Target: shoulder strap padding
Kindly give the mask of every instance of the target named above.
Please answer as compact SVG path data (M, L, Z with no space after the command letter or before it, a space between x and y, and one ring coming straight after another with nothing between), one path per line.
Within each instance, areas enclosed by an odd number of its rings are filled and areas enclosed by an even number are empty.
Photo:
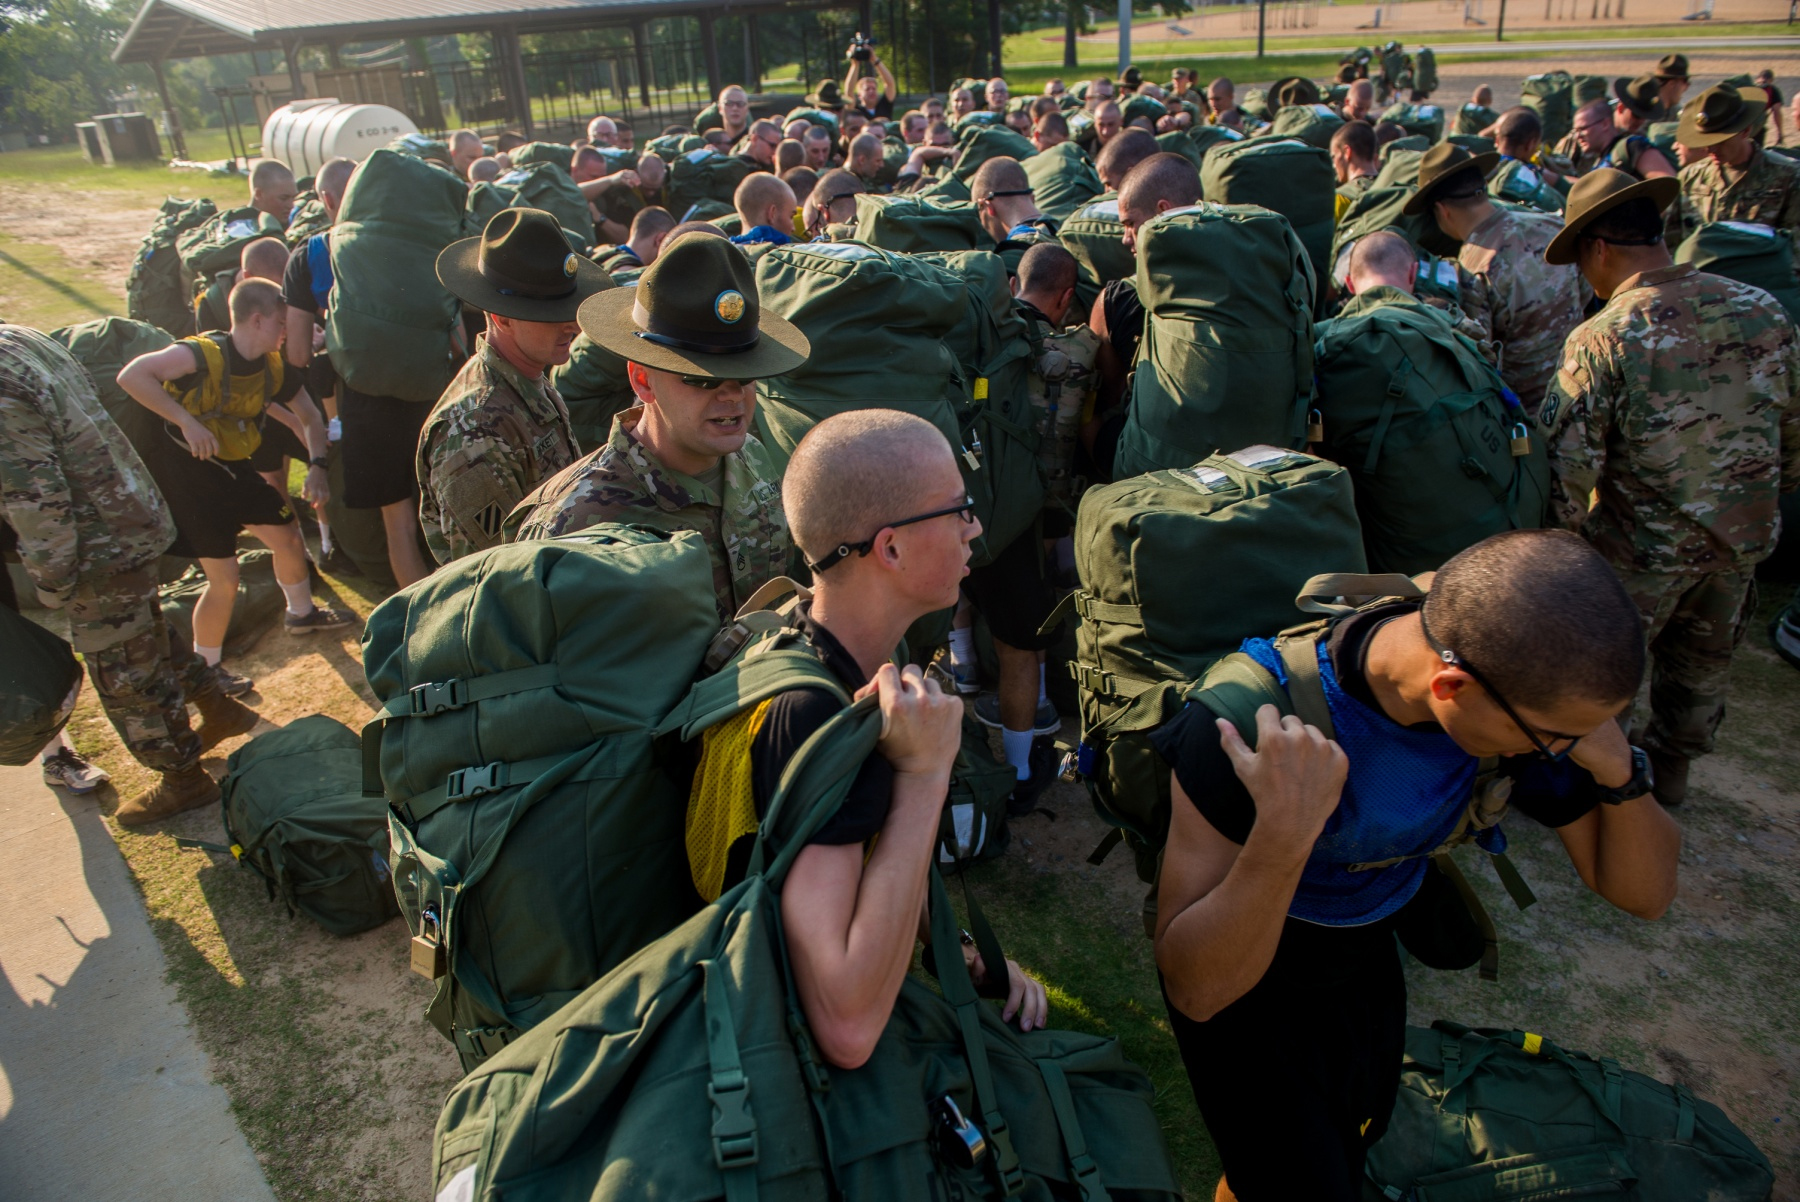
M832 693L847 707L851 701L850 693L810 647L789 639L776 638L753 645L737 662L715 675L699 681L654 732L659 737L676 731L683 742L691 739L704 730L782 692L798 688L816 688Z

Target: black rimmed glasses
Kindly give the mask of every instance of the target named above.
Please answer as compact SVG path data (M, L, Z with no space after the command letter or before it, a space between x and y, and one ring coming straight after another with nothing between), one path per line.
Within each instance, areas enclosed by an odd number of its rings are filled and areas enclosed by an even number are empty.
M1445 664L1459 668L1478 682L1501 710L1530 741L1540 757L1551 762L1561 762L1568 757L1581 736L1547 732L1550 736L1548 741L1540 737L1536 730L1524 721L1517 712L1483 674L1454 651L1444 646L1430 633L1423 606L1419 609L1420 630L1428 645ZM1566 741L1568 745L1559 751L1552 751L1552 745Z
M832 551L818 561L808 563L809 569L815 573L822 572L834 566L854 553L864 557L872 551L875 539L883 530L894 529L954 514L959 516L964 523L973 523L975 519L973 499L965 497L965 501L959 505L936 510L885 523L868 539L857 543L841 543Z

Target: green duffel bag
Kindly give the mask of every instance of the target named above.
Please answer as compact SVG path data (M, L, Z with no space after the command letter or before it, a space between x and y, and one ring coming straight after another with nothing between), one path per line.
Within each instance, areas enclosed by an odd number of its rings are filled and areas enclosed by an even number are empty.
M1446 136L1445 140L1466 149L1473 155L1497 152L1497 147L1493 138L1472 134L1455 133Z
M1441 106L1430 104L1397 103L1392 105L1380 115L1380 120L1400 125L1408 136L1425 137L1430 145L1442 140L1445 129L1445 112Z
M1703 223L1675 250L1675 262L1693 265L1702 270L1760 288L1774 296L1793 320L1800 323L1800 281L1796 280L1792 232L1756 223L1725 221Z
M1219 148L1207 154L1201 176L1203 198L1219 205L1259 205L1286 218L1307 254L1317 277L1323 278L1329 265L1329 250L1335 224L1336 175L1328 152L1295 139L1255 139Z
M1349 474L1336 464L1301 453L1255 446L1180 469L1090 486L1079 504L1074 542L1079 585L1046 626L1071 613L1079 617L1073 673L1083 722L1075 762L1100 816L1130 843L1141 879L1153 883L1170 813L1169 769L1151 748L1147 735L1168 720L1209 666L1250 637L1264 637L1308 619L1294 602L1304 582L1323 571L1364 571L1363 543ZM1108 851L1121 837L1114 833L1102 847Z
M1435 52L1430 47L1420 47L1415 54L1415 74L1414 89L1427 95L1435 91L1439 85L1435 56Z
M1471 103L1465 103L1457 112L1453 125L1453 133L1460 135L1479 135L1498 121L1500 114L1491 108Z
M127 305L130 318L155 325L178 339L195 333L190 276L183 267L177 243L182 236L213 218L219 210L210 199L182 200L168 196L161 205L159 215L133 261L127 282Z
M1549 497L1549 469L1543 433L1476 347L1439 310L1421 302L1381 304L1366 310L1353 299L1344 315L1319 324L1314 363L1319 452L1347 468L1354 483L1370 570L1412 575L1437 569L1454 554L1498 532L1542 526Z
M300 247L314 234L329 230L332 218L315 191L308 189L298 195L282 236L290 249Z
M1123 230L1116 193L1106 193L1078 209L1058 228L1058 240L1076 259L1078 270L1076 289L1077 315L1087 314L1105 286L1116 280L1133 278L1136 272L1136 259L1122 241Z
M1409 215L1402 211L1405 204L1417 191L1416 185L1373 185L1353 201L1334 230L1330 254L1334 278L1342 279L1346 268L1344 253L1355 240L1376 230L1389 229L1404 236L1419 249L1440 257L1455 257L1461 244L1441 231L1431 214Z
M479 181L470 186L465 203L467 218L466 228L477 233L483 231L490 220L511 205L515 194L511 189L501 187L491 181Z
M712 603L712 566L702 535L602 524L563 538L504 545L461 559L383 602L369 617L363 634L364 672L383 708L364 731L364 790L389 800L395 888L426 974L439 982L426 1016L456 1047L466 1069L540 1022L633 953L679 924L697 908L683 838L688 785L654 749L653 731L695 678L719 623Z
M282 237L284 231L281 223L272 216L247 206L215 214L203 223L180 235L177 244L182 266L189 276L209 280L222 271L239 269L242 250L247 243L264 236Z
M351 936L379 926L399 914L390 874L388 824L384 802L362 795L362 746L357 733L331 717L316 713L254 738L230 754L221 787L225 845L178 839L181 846L202 848L231 858L264 879L270 901L281 899L290 916L301 912L335 936Z
M1265 136L1298 138L1309 145L1329 151L1332 135L1345 124L1344 119L1326 104L1286 105L1277 111Z
M982 164L993 158L1010 157L1023 163L1038 153L1030 139L1006 126L963 125L958 132L958 153L950 173L957 179L966 182L971 179Z
M1237 106L1240 112L1259 125L1266 125L1272 120L1273 112L1270 105L1267 90L1260 88L1252 87L1244 90Z
M1365 1198L1429 1202L1486 1202L1490 1200L1619 1196L1650 1202L1768 1202L1776 1179L1768 1158L1716 1105L1698 1098L1683 1084L1668 1085L1605 1058L1565 1050L1539 1034L1437 1021L1429 1028L1407 1028L1398 1101L1386 1132L1367 1155Z
M118 373L135 358L164 349L175 341L166 330L149 322L117 317L106 317L49 331L46 336L63 345L92 378L97 398L135 447L146 445L145 439L165 437L162 420L127 394L117 383Z
M1214 147L1246 141L1245 134L1226 126L1214 125L1196 125L1184 131L1201 157L1202 163Z
M1610 100L1612 96L1613 77L1600 75L1585 74L1572 76L1572 106L1577 109L1596 100Z
M663 159L666 164L671 163L677 157L706 145L704 139L694 134L669 134L652 139L646 143L645 150Z
M614 416L638 402L627 380L627 361L592 341L586 334L579 334L571 344L569 360L548 370L549 383L558 391L569 411L572 431L582 452L590 452L605 444L609 438Z
M1033 198L1041 213L1060 223L1067 219L1078 209L1103 193L1104 188L1086 154L1074 142L1063 142L1021 162L1033 190Z
M898 181L901 172L909 160L912 148L899 136L889 136L883 140L882 147L883 156L882 163L876 174L875 181L879 186L890 187Z
M587 200L566 170L552 163L540 161L534 164L512 170L492 181L494 188L512 193L511 207L531 208L551 213L577 253L586 254L594 244L594 224Z
M751 854L749 876L678 929L648 947L455 1086L440 1113L432 1150L433 1189L442 1197L537 1199L749 1199L778 1202L846 1197L860 1200L1074 1198L1120 1202L1173 1202L1180 1195L1153 1108L1154 1087L1109 1038L1056 1030L1019 1033L979 999L960 954L944 955L936 965L941 992L906 977L884 1032L866 1064L847 1070L824 1063L793 986L782 928L780 890L801 847L838 810L860 763L875 749L879 712L870 697L840 712L789 762ZM945 886L934 868L929 885L929 920L935 947L956 948L961 938ZM977 910L970 919L990 964L1004 956Z
M1653 145L1667 157L1672 164L1677 164L1678 160L1675 139L1679 129L1679 121L1665 121L1652 123L1645 127L1643 132Z
M1203 156L1186 130L1175 130L1155 136L1161 153L1173 153L1185 158L1198 170L1202 167Z
M956 873L970 863L998 858L1010 843L1006 809L1018 780L1014 767L993 754L988 729L976 719L970 706L962 724L962 743L952 766L948 796L940 819L937 860L941 872Z
M512 167L519 168L541 163L553 164L566 174L570 172L576 148L567 144L534 141L515 148L508 152Z
M838 129L838 122L835 116L811 107L801 106L790 110L781 121L783 127L797 119L803 119L814 125L822 125L831 131L835 140ZM695 132L704 132L702 129Z
M454 174L454 159L448 142L432 138L424 134L415 132L400 136L384 148L419 161L429 163Z
M275 577L272 552L258 548L238 552L239 584L222 650L225 657L236 658L246 654L286 610L285 598ZM159 603L172 638L189 645L193 643L192 612L207 588L206 577L195 563L173 582L160 586ZM164 559L177 565L185 561Z
M1121 124L1128 126L1134 119L1147 118L1154 124L1167 115L1169 109L1162 101L1134 92L1127 97L1121 105Z
M1162 214L1140 227L1138 234L1137 292L1145 310L1144 328L1132 377L1129 411L1114 454L1113 479L1189 466L1220 450L1258 445L1299 448L1305 444L1312 391L1314 276L1305 251L1284 217L1259 207L1205 204Z
M951 122L952 128L959 134L972 129L993 128L1004 128L1001 115L984 109L977 109Z
M0 644L8 649L0 661L0 765L17 766L29 764L64 727L77 701L83 671L69 643L10 607L0 603Z
M1560 70L1528 76L1521 84L1521 104L1537 114L1542 128L1542 145L1553 148L1572 130L1574 79L1568 72Z
M884 195L861 193L856 196L856 238L862 243L889 252L963 251L994 248L993 239L981 225L980 217L972 202L943 200L936 197L904 194Z
M697 113L691 125L693 135L701 135L711 129L724 127L724 123L722 113L715 101L709 104ZM788 120L792 119L791 114Z
M923 198L928 197L939 201L972 202L972 195L967 181L957 178L945 170L942 174L914 190L911 195Z
M327 342L334 367L347 386L365 394L429 403L437 401L457 369L461 342L461 303L438 283L435 264L439 252L465 235L466 186L452 175L415 158L383 148L372 153L352 175L328 244L335 289L327 319Z
M708 202L724 206L723 212L733 211L736 188L753 170L749 163L736 156L719 153L708 145L676 157L670 166L668 187L670 211L678 220L705 219L708 214L694 212L696 207Z

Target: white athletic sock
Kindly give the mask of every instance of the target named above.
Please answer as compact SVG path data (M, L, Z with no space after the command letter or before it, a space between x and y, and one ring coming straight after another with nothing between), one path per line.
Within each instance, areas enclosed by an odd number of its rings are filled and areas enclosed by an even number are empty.
M194 647L194 652L203 659L208 666L218 666L222 659L222 647L207 647L195 642Z
M1039 686L1037 704L1040 709L1050 704L1047 695L1047 688L1046 663L1039 663Z
M312 612L315 607L310 592L310 577L303 577L299 582L292 584L278 582L285 596L288 614L295 617L303 617Z
M1030 764L1030 755L1033 738L1032 730L1018 731L1002 728L1002 736L1005 761L1014 767L1017 779L1022 781L1028 779L1031 773Z
M65 730L59 730L58 734L42 749L41 758L46 761L55 757L59 752L65 748L73 750L73 745L70 741Z
M321 557L329 557L333 549L333 543L331 530L327 522L320 520L318 524L321 550Z
M961 629L952 629L949 636L949 644L952 661L959 665L973 665L975 658L972 627Z

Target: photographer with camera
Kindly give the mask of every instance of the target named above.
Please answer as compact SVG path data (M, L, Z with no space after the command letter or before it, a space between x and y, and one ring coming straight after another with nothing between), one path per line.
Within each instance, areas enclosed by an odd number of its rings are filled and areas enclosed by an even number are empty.
M853 98L846 111L859 113L867 120L889 120L893 114L893 107L897 94L897 85L893 73L875 52L875 39L856 32L847 52L849 64L843 87L844 94ZM862 75L864 67L872 67L876 75Z

